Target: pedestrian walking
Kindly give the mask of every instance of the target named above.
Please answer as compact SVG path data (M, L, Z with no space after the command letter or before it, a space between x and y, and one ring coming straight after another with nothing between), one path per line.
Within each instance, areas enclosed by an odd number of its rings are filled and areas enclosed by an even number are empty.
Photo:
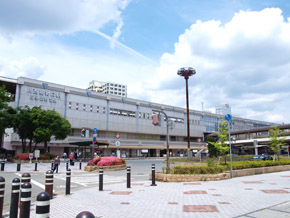
M67 156L67 153L65 151L63 155L64 160L66 160Z
M60 164L60 160L59 156L56 156L53 163L54 163L53 172L56 170L56 173L58 173L58 167Z
M74 153L72 151L71 154L69 156L70 161L70 165L74 165L74 160L73 162L74 158Z

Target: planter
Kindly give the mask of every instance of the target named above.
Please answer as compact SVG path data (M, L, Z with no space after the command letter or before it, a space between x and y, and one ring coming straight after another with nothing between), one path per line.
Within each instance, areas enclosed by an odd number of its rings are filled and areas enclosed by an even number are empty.
M233 175L234 177L238 177L254 175L268 173L278 172L285 171L289 171L290 169L290 165L281 165L279 166L266 167L256 168L245 169L239 170L235 170L233 171Z
M157 181L170 182L183 182L202 181L216 181L220 180L229 179L230 177L230 173L228 172L224 172L226 173L214 174L171 174L157 173L155 174L155 178ZM151 181L152 177L151 173L150 172L149 177Z
M104 166L96 166L98 165L92 166L85 166L84 170L90 172L95 171L99 171L99 168L102 167L103 167L104 172L105 171L109 171L122 170L126 169L126 164L123 164L121 165Z
M155 177L156 181L169 182L182 182L203 181L215 181L227 179L230 179L230 173L231 172L227 171L226 172L218 174L173 174L155 173ZM233 177L238 177L254 175L260 174L277 172L286 171L290 171L290 165L279 165L281 166L266 167L237 170L233 170ZM152 180L152 176L150 172L149 177L149 179Z

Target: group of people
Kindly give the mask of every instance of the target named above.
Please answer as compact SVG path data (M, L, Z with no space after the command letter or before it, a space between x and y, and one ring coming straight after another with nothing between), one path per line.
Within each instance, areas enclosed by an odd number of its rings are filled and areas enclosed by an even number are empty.
M53 167L52 169L53 173L55 170L57 174L58 172L58 168L60 164L60 160L59 156L56 156L53 162ZM69 156L70 164L70 165L74 165L74 160L77 160L78 157L77 152L71 152ZM63 158L66 160L67 159L67 155L64 151Z

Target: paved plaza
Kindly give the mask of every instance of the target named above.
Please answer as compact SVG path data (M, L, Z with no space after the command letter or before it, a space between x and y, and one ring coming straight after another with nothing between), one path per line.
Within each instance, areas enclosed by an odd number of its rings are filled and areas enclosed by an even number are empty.
M121 182L114 184L104 184L104 191L98 191L98 183L95 187L85 188L74 191L68 196L61 194L56 195L50 202L50 213L52 218L64 217L73 218L82 211L89 211L99 218L111 218L130 217L134 218L193 217L257 217L290 217L290 171L235 178L223 181L166 183L162 182L156 182L157 186L151 186L151 181L147 180L141 181L132 181L131 188L126 188L126 182ZM35 212L35 202L32 202L31 213L31 218L36 217ZM3 217L9 217L7 210Z

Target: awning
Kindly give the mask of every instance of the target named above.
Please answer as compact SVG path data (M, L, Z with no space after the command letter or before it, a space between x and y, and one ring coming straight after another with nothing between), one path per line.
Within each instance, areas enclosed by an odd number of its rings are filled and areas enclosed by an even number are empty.
M71 145L86 146L90 146L92 143L91 139L90 141L84 141L72 142L68 143ZM95 146L109 146L109 143L104 141L97 141L95 144Z

